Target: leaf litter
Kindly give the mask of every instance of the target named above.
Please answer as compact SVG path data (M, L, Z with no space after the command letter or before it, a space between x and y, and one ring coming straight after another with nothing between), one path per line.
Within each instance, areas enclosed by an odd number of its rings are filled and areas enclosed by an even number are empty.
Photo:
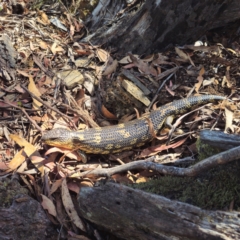
M49 148L41 144L41 134L45 131L58 127L62 127L74 130L100 126L113 125L117 123L130 121L137 116L135 109L142 115L147 114L152 102L160 106L177 99L190 96L209 93L230 96L234 99L240 99L237 91L239 87L236 83L237 76L239 49L237 43L232 44L233 48L214 43L210 46L184 45L164 52L152 54L148 56L140 56L130 53L120 58L106 49L86 43L73 41L75 34L83 34L84 25L72 16L68 14L66 18L53 17L44 10L33 13L26 5L24 18L20 15L11 16L11 12L5 7L0 19L4 24L4 31L17 51L18 59L16 63L16 79L11 79L13 72L0 76L0 106L2 110L0 121L10 133L9 138L7 133L1 135L1 160L0 164L1 176L17 171L31 192L42 199L41 204L55 219L61 223L60 209L64 208L69 218L75 226L85 233L86 226L79 217L72 200L81 187L92 186L103 178L95 175L88 179L80 177L82 172L90 172L97 169L106 169L157 154L169 158L161 163L175 163L181 158L193 154L187 151L187 146L193 145L198 130L212 127L226 132L239 133L239 102L209 106L200 109L196 112L176 122L181 131L181 135L173 134L167 141L166 131L162 137L157 136L155 140L141 148L107 157L110 162L100 155L95 156L89 155L87 161L82 160L77 152L58 148ZM121 183L146 182L150 178L159 174L153 171L136 171L112 175L112 179ZM72 236L74 227L65 226ZM159 88L166 78L172 74L169 81ZM216 115L220 116L217 121Z

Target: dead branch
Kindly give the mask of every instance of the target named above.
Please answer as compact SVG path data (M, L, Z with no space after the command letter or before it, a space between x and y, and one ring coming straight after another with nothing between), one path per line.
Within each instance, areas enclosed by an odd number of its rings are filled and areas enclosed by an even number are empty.
M178 176L194 176L198 175L203 172L207 171L216 166L228 163L235 160L239 159L240 153L240 148L239 146L220 153L210 157L187 168L180 168L172 166L166 166L153 162L156 160L155 157L150 157L150 158L129 163L119 166L108 169L96 169L84 172L78 174L78 177L101 177L99 176L105 177L109 177L114 174L122 172L135 170L139 169L144 170L153 170L165 175ZM71 175L76 173L74 171Z

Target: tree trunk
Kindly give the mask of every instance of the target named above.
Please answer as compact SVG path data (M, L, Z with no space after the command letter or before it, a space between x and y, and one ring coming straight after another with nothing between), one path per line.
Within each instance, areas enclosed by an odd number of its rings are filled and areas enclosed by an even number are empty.
M78 199L82 216L92 222L110 231L117 236L126 239L210 239L240 239L239 227L240 227L239 215L237 212L207 211L197 207L184 203L170 200L160 196L133 189L119 184L108 183L102 186L93 188L81 188Z
M115 50L121 55L125 55L127 52L131 52L140 54L157 52L162 48L172 44L183 44L192 43L205 34L207 30L223 26L232 21L239 19L240 15L240 5L238 0L206 0L202 1L184 0L176 0L172 1L164 0L158 0L134 1L135 5L126 8L126 1L101 0L86 23L90 33L84 40L89 41L94 44L100 44Z

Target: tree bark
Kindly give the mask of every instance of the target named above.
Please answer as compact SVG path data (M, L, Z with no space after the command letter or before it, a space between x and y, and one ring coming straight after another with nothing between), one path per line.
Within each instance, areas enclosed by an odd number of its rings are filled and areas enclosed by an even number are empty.
M163 197L127 187L122 185L112 183L108 183L102 186L93 188L81 188L78 199L82 217L110 231L117 236L126 239L198 239L240 239L239 226L240 228L239 213L235 212L211 211L207 211L197 207L184 203L167 199Z
M240 5L238 0L206 0L202 1L184 0L176 0L172 1L164 0L156 0L136 1L135 5L126 10L126 2L122 0L117 1L109 0L101 0L96 8L92 13L92 16L85 22L91 34L83 40L95 44L106 45L103 47L110 47L115 50L121 55L125 55L128 52L143 54L156 52L170 44L183 44L192 43L205 34L207 30L223 26L230 22L237 20L240 16Z

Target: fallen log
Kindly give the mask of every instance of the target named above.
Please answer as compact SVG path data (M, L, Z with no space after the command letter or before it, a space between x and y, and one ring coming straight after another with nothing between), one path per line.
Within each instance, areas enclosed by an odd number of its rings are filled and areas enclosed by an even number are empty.
M79 193L78 200L80 207L81 216L121 238L126 239L199 239L240 239L240 217L238 212L208 211L182 202L170 200L164 197L138 190L125 186L113 183L108 183L102 186L91 188L82 188Z

